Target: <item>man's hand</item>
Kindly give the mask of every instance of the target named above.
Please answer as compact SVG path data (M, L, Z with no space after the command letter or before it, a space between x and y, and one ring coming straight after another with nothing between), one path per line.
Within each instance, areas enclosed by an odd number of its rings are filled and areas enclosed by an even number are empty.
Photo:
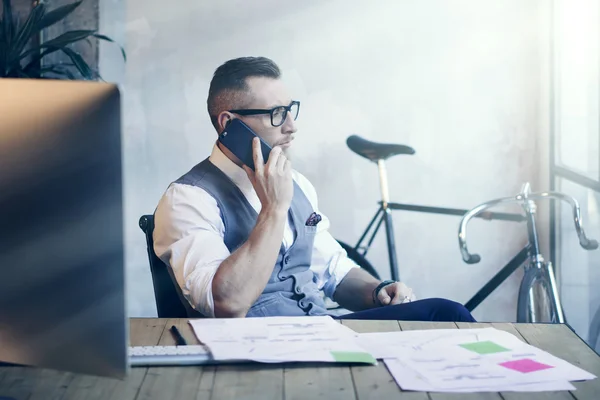
M293 189L292 170L290 161L284 155L281 148L276 146L271 151L267 163L264 164L260 142L258 138L254 138L253 143L253 159L255 166L254 172L246 166L243 166L261 202L262 207L267 211L274 211L287 213L291 204L293 193Z
M377 298L381 305L389 305L400 304L416 300L416 297L413 293L412 289L407 286L401 282L396 282L385 286L378 292Z
M416 300L412 290L403 283L399 282L395 282L382 287L375 298L374 291L381 282L373 277L363 269L357 267L350 270L337 287L334 294L333 299L342 307L352 311L359 311L369 309L375 307L391 305Z

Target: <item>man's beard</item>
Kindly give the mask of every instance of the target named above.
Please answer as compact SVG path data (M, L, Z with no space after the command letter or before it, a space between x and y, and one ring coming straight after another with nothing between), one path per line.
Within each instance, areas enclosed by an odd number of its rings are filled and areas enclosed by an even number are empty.
M293 157L293 155L294 151L293 151L292 147L288 147L290 148L282 149L282 151L283 153L288 160L292 161Z

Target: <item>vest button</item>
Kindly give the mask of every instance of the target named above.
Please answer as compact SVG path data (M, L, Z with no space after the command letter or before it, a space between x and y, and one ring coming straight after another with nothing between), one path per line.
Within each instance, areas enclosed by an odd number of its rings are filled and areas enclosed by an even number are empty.
M301 294L301 290L300 286L296 286L295 288L295 292L298 294Z
M290 258L289 256L285 256L284 258L284 262L285 264L289 264Z

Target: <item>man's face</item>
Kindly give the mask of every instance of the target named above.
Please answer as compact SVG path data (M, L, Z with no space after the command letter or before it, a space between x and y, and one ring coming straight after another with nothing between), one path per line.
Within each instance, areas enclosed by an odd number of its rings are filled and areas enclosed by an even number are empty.
M246 116L238 115L234 115L245 123L262 139L272 147L279 145L286 154L290 147L294 138L293 134L297 131L294 120L294 116L289 113L286 114L284 124L274 127L271 122L271 116L268 114L250 115ZM246 109L261 109L268 110L280 106L289 106L292 100L285 86L281 80L261 77L254 77L246 79L249 89L249 101Z

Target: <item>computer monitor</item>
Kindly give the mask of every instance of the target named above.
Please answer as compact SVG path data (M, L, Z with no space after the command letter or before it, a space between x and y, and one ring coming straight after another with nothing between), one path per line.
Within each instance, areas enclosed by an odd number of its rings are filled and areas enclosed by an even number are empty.
M115 85L104 83L44 80L0 79L0 361L95 375L122 377L127 373L128 320L126 315L125 296L120 108L119 90Z

